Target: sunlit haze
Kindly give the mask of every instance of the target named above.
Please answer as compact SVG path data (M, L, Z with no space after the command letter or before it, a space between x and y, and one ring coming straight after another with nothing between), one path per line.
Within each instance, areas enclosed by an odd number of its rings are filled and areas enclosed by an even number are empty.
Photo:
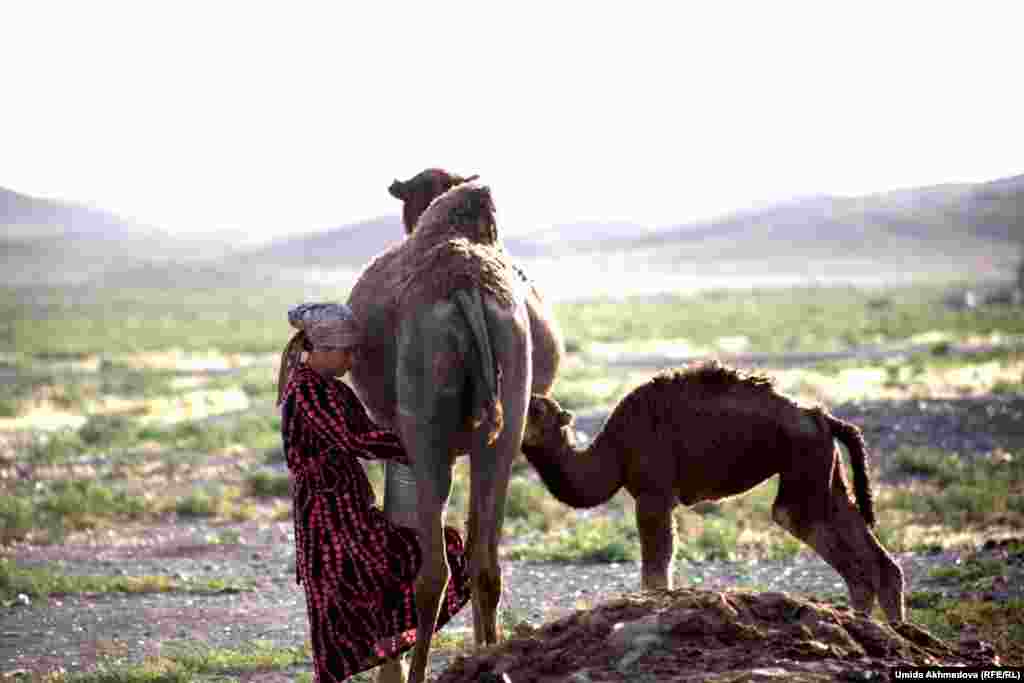
M0 62L4 63L0 134L0 186L32 195L85 202L179 235L241 230L249 242L324 229L398 212L386 186L432 165L479 175L493 187L503 231L514 234L580 220L627 220L651 227L679 224L760 203L811 194L857 194L936 183L981 181L1024 172L1020 38L1024 6L1015 2L703 3L479 3L19 2L4 7Z

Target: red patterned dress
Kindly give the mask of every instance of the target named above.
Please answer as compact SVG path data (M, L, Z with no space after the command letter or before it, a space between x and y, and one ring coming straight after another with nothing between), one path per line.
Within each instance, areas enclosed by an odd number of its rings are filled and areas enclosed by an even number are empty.
M405 460L405 453L395 432L376 427L351 388L336 379L327 379L304 363L292 370L282 404L282 436L292 481L296 550L297 580L305 589L316 679L320 683L340 681L411 648L415 643L417 621L412 584L423 561L416 530L392 524L375 504L375 495L358 458ZM448 622L471 598L462 539L454 529L445 529L451 576L436 628Z

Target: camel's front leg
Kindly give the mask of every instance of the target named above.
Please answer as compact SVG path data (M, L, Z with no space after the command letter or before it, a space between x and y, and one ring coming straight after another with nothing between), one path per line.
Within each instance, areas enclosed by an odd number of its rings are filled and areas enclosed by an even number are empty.
M641 586L642 590L663 589L673 589L674 519L672 515L676 500L659 492L652 493L641 493L635 496L636 514L638 531L641 538Z

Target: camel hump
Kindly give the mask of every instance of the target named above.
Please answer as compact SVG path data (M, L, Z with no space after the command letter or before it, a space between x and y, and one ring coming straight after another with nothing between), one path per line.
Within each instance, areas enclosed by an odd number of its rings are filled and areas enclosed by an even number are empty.
M399 296L402 306L428 305L434 301L451 298L457 291L476 289L487 295L505 308L510 308L525 300L526 287L516 273L507 255L501 249L476 243L464 238L454 238L419 249L410 249L399 269L406 274L398 286Z

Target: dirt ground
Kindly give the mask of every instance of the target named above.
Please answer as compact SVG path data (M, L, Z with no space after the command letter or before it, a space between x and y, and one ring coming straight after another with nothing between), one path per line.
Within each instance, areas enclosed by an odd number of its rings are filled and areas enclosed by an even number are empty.
M990 646L979 640L945 644L910 622L893 626L824 603L775 592L716 592L685 589L632 595L565 618L537 629L522 628L512 638L482 654L458 658L438 679L439 683L466 683L491 680L524 683L611 681L777 681L887 680L890 667L915 666L993 666L999 663Z

